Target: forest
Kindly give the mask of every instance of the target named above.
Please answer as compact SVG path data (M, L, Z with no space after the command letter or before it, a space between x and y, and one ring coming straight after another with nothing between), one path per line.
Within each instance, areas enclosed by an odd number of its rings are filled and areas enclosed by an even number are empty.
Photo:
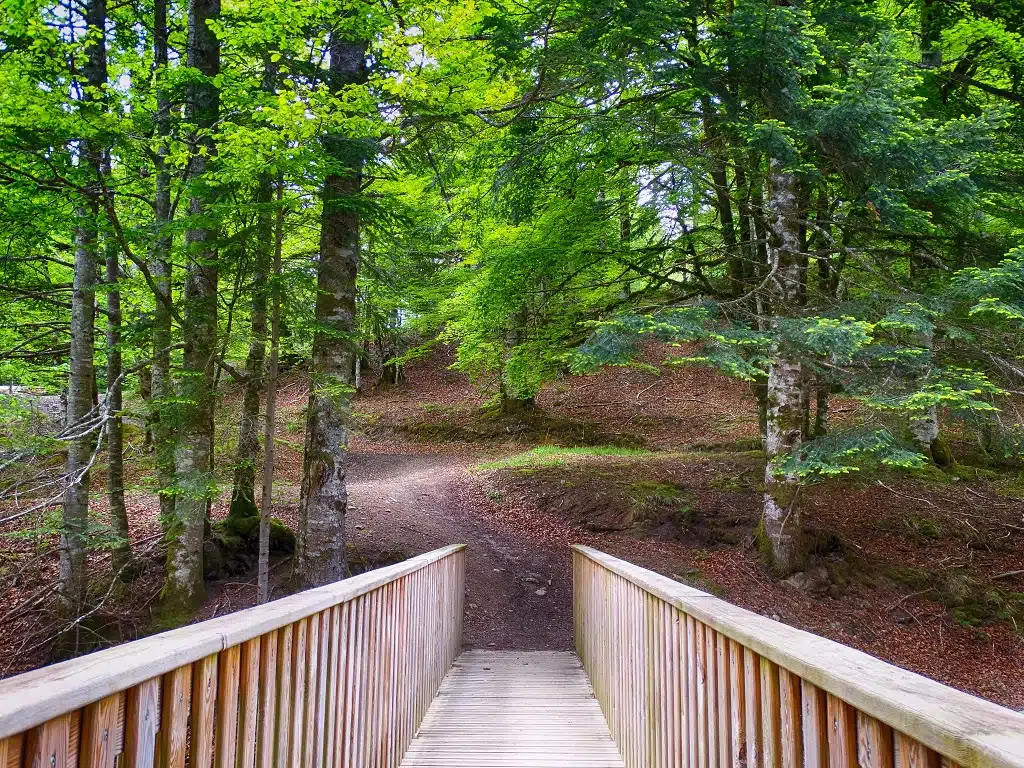
M633 462L634 485L663 507L680 504L643 461L665 447L623 437L631 428L609 418L595 431L551 412L551 393L590 385L631 400L627 385L690 376L700 385L672 401L665 423L681 425L725 391L730 417L749 425L736 452L753 462L749 516L738 535L761 583L802 583L838 548L820 510L845 508L852 482L903 490L888 502L912 508L927 489L972 480L960 504L927 499L922 509L1000 531L981 545L956 543L964 563L1000 553L986 580L937 583L932 570L903 575L894 610L920 594L977 636L990 622L1007 626L1019 661L1024 604L1024 8L1017 0L195 0L2 0L0 18L0 620L7 627L4 675L211 615L226 580L246 578L251 602L343 579L363 563L349 513L353 444L387 432L360 398L390 397L388 408L425 413L424 423L386 433L383 444L482 442L483 473L524 466L523 448L543 467L573 461L573 452ZM402 398L429 372L459 379L442 406ZM924 543L949 529L913 515L904 521ZM879 508L859 508L878 532L886 523ZM844 533L841 544L852 553L867 545ZM575 389L583 407L606 404ZM509 489L485 491L498 507ZM1020 685L1003 699L1024 705ZM968 611L968 591L985 609Z

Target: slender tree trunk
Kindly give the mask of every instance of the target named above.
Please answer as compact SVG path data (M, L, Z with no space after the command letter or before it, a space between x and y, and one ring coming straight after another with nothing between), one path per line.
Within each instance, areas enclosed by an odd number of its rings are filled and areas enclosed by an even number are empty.
M142 398L147 415L144 434L143 451L149 454L153 449L153 425L151 415L153 411L152 398L152 371L151 366L147 365L139 369L138 374L138 378L140 397Z
M799 489L798 478L792 473L777 473L774 464L798 451L804 430L804 399L806 391L802 366L798 361L787 359L781 345L776 342L769 371L767 392L766 447L767 462L762 523L765 540L765 552L774 571L782 576L799 568L802 551L801 532L802 522L797 499ZM798 190L796 177L773 158L769 179L768 226L770 230L769 251L769 266L773 274L768 287L771 297L771 316L775 319L798 306L800 299L804 274L800 249ZM773 320L773 330L778 331L778 320Z
M725 156L725 146L719 134L713 107L709 98L701 98L702 118L706 147L710 157L710 171L715 194L715 207L718 213L723 245L729 268L730 294L736 296L742 295L744 291L744 266L742 256L737 247L737 239L730 194Z
M107 351L107 403L108 419L106 428L107 450L107 483L110 523L112 532L117 541L112 552L112 569L115 577L123 577L132 555L124 492L123 443L123 422L121 414L123 403L121 335L122 316L120 291L118 285L120 278L119 253L117 245L111 240L106 243L107 319L106 341Z
M85 198L76 210L74 266L70 337L70 368L67 401L66 424L70 432L78 436L69 441L65 469L67 480L63 498L58 591L60 609L66 618L80 615L87 588L86 555L86 535L89 501L89 470L98 437L95 431L86 431L83 427L94 406L95 371L94 364L94 324L98 259L97 246L97 220L102 192L103 150L94 140L86 139L80 143L82 161L90 175L86 185ZM107 76L105 40L106 0L90 0L85 8L85 20L90 41L83 70L85 84L89 87L82 110L95 100L96 89L105 88Z
M274 247L274 229L272 213L273 181L269 175L261 174L257 184L256 201L259 207L256 236L257 240L253 279L253 290L251 306L251 336L246 364L243 400L235 462L230 517L247 517L260 514L255 499L255 470L259 452L259 426L260 394L263 387L263 370L266 358L267 324L267 290L268 273Z
M155 235L149 261L149 268L159 295L155 296L155 306L152 333L153 359L151 369L151 386L150 421L153 435L161 520L166 530L173 523L175 498L172 491L174 480L174 440L167 406L173 392L173 383L170 370L172 334L171 291L172 269L170 259L171 237L167 230L172 214L170 175L166 165L170 132L170 100L164 83L168 58L167 0L154 0L154 58L157 106L155 120L158 143L156 153L154 224Z
M283 241L283 180L278 180L277 187L277 198L278 206L276 218L273 267L273 275L271 285L271 297L272 301L271 322L270 355L266 385L265 449L264 456L262 498L260 517L258 565L258 601L261 605L269 600L269 551L273 488L277 382L279 371L281 280L281 261Z
M347 419L353 387L355 345L356 287L360 242L360 218L355 203L360 187L364 153L356 142L329 133L323 141L337 169L328 175L324 183L316 316L319 328L313 342L313 379L308 406L295 573L299 585L308 587L336 581L346 576L344 525L347 502L345 459L348 438ZM345 40L339 33L331 33L329 81L335 92L366 81L366 42Z
M188 90L189 118L197 127L196 146L190 158L189 174L194 191L188 204L193 223L185 234L189 265L184 288L183 334L184 338L183 368L178 389L182 405L175 455L176 486L177 492L173 527L168 548L167 575L163 596L165 607L193 610L204 597L203 550L208 504L214 493L215 481L210 469L213 441L212 426L214 403L213 385L217 358L217 232L204 221L214 196L213 180L207 173L217 149L210 133L216 124L219 108L219 93L212 81L220 72L220 43L208 23L218 19L221 0L189 0L188 64L204 75L205 81L191 84Z

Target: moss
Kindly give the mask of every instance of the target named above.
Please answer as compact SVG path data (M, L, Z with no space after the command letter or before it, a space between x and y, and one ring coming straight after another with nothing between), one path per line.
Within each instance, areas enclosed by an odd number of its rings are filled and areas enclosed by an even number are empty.
M773 546L765 524L763 516L759 521L754 531L754 543L756 549L765 563L773 573L776 571L775 559Z
M958 623L968 626L980 626L993 621L1006 621L1012 624L1017 631L1024 631L1024 593L1012 592L984 585L966 572L958 570L934 572L918 567L896 567L888 570L887 575L891 580L916 592L927 593L946 608Z
M691 567L680 573L672 575L677 580L686 585L702 591L707 592L718 597L726 597L727 591L725 587L708 576L698 567Z
M583 457L603 457L636 458L657 456L654 452L619 446L579 446L573 447L541 446L504 459L478 465L477 469L484 470L559 466L574 458Z

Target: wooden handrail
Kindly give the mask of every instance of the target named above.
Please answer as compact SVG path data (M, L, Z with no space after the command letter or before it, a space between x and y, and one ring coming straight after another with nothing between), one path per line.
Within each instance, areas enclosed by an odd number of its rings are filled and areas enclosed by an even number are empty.
M865 653L772 620L589 547L574 546L574 619L576 647L628 766L690 766L696 768L811 766L882 768L934 768L958 765L964 768L1024 768L1024 715L894 666Z
M0 767L40 765L114 766L115 757L123 753L120 765L183 766L187 754L192 767L309 765L311 756L317 765L397 765L433 695L461 647L464 582L464 545L454 545L397 564L239 612L153 636L0 681Z

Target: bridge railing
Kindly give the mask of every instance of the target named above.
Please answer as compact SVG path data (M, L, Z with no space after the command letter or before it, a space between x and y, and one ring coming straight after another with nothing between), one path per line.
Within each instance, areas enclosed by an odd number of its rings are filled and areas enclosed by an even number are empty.
M368 573L215 619L150 637L0 681L0 768L118 767L207 768L398 766L443 678L460 650L464 591L464 546L450 546Z
M574 546L574 623L576 648L628 768L724 768L729 765L750 768L956 768L1024 768L1024 715L953 689L827 639L782 624L588 547Z

